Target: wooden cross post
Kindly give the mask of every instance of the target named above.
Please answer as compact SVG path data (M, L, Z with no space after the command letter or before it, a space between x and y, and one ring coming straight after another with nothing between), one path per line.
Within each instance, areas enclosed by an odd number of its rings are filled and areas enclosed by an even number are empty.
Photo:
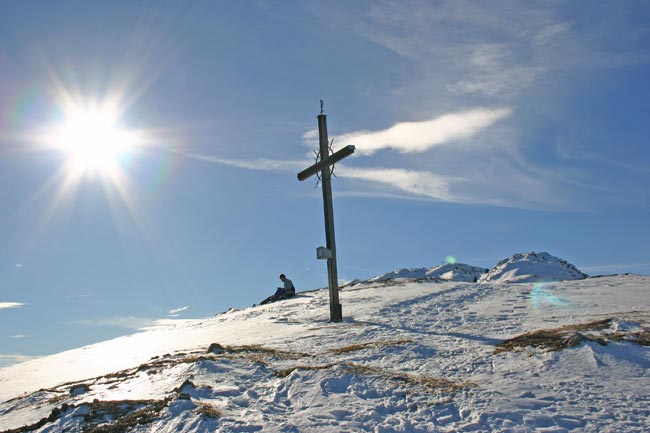
M340 322L342 319L342 309L339 299L339 291L337 271L336 251L333 210L331 183L331 166L340 160L352 154L355 150L355 146L349 145L329 156L329 145L326 118L321 109L321 114L317 116L318 120L319 133L320 161L306 169L298 174L298 179L302 181L310 177L320 171L321 178L324 208L326 243L327 250L329 250L327 261L328 273L328 280L330 303L330 317L331 322Z

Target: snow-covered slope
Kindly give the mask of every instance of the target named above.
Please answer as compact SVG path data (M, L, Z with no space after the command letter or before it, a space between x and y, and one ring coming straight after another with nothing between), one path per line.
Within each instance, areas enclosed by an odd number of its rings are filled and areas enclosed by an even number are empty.
M532 282L564 281L582 279L589 277L580 271L573 265L564 260L551 255L545 252L531 252L529 253L519 253L501 261L496 265L486 274L481 277L479 282L527 283Z
M395 279L406 279L421 280L428 279L433 280L435 279L447 281L474 282L487 272L486 268L481 268L460 263L450 263L428 268L403 268L371 278L367 281L385 281Z
M650 277L615 276L544 284L504 284L394 280L394 291L375 283L360 284L340 292L345 322L329 324L327 290L304 293L288 301L233 311L202 320L183 321L160 328L0 369L0 431L71 432L134 432L178 433L201 432L447 432L470 431L519 432L650 432Z

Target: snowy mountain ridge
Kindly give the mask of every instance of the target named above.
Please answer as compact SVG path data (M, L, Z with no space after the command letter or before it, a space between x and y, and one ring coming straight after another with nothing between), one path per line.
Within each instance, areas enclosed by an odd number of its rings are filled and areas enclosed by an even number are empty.
M425 267L415 268L402 268L373 277L366 280L354 280L346 285L351 286L359 283L376 282L386 282L392 280L402 279L418 281L449 281L468 282L521 283L555 281L583 279L589 276L581 272L575 266L560 258L553 256L546 252L530 252L528 253L517 253L499 262L491 269L484 268L461 263L447 263L429 268Z
M536 282L563 281L574 280L588 278L588 275L581 272L575 266L560 258L551 255L545 252L530 252L528 253L518 253L497 263L489 272L481 277L480 282L524 283Z
M328 290L302 293L292 299L267 305L230 311L211 318L180 321L143 332L0 369L0 432L156 432L167 433L259 431L266 432L454 432L458 431L533 432L603 431L636 432L650 429L650 291L650 277L630 275L548 283L507 284L392 280L385 284L361 283L341 291L344 323L328 323Z
M424 267L420 268L401 268L394 271L373 277L367 280L371 282L384 281L401 278L405 279L420 280L436 280L453 281L474 282L489 270L461 263L446 263L444 264L428 268Z

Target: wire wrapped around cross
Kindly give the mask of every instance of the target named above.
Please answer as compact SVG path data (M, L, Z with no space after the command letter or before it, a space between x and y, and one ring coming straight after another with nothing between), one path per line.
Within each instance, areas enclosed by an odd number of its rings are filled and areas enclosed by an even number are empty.
M321 157L320 150L316 151L314 150L313 152L315 156L315 163L318 163L321 159ZM330 171L330 176L337 178L336 174L335 173L335 163L328 168ZM317 180L314 188L318 188L322 179L321 178L321 174L316 172L316 176ZM333 149L333 145L334 139L332 139L329 144L328 146L329 152L330 154L334 153Z

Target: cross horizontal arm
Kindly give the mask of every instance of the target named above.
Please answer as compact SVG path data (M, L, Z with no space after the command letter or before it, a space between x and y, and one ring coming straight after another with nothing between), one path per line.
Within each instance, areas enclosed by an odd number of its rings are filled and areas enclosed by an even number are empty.
M319 172L324 168L332 165L346 157L351 155L355 150L355 145L348 145L343 148L329 156L328 158L324 159L313 165L304 170L297 175L299 181L303 181L310 177Z

